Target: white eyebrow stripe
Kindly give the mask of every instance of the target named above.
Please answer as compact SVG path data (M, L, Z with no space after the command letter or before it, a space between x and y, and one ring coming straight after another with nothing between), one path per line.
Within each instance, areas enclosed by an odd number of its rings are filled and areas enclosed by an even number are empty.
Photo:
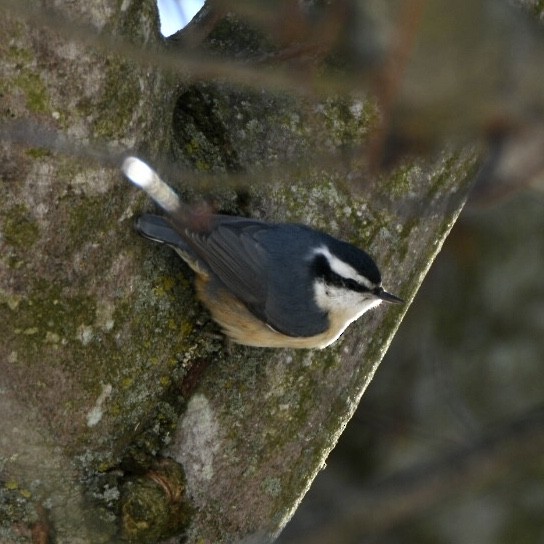
M332 270L343 278L352 279L364 286L370 290L377 287L365 277L360 275L354 268L332 254L327 246L321 246L313 251L313 255L322 255L326 257Z

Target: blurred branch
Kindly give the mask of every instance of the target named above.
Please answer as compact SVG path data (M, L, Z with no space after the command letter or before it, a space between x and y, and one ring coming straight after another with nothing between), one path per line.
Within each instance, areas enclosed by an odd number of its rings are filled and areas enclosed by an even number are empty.
M540 123L527 123L519 126L498 123L488 133L489 153L476 179L470 202L471 206L486 206L509 197L529 186L544 186L544 125Z
M414 517L453 495L492 484L517 465L527 466L541 461L544 450L544 405L525 414L483 434L479 439L458 448L431 462L419 464L364 487L361 491L346 493L341 501L330 508L328 516L322 516L320 525L311 531L306 530L304 535L289 544L328 544L335 541L347 543L360 542L363 537L385 532L401 522Z
M394 102L398 98L408 62L413 53L413 49L422 19L427 0L410 0L403 3L394 34L396 38L390 49L385 61L376 86L376 93L381 113L381 122L373 137L369 152L369 162L370 168L376 170L383 158L385 144L393 109Z
M165 48L158 53L157 49L136 46L128 40L113 34L101 33L94 26L69 19L62 12L52 9L19 3L13 0L0 0L0 7L38 27L46 27L66 39L91 46L109 54L116 53L126 59L134 61L143 66L151 66L178 74L183 77L185 83L216 79L257 89L267 88L272 91L288 91L301 95L327 95L331 93L343 93L355 90L349 78L319 76L314 82L299 78L289 70L278 67L249 65L224 58L211 57L202 53L196 54L186 50ZM214 15L210 15L212 29L216 19ZM198 39L203 39L209 29ZM191 32L195 32L197 28L191 27Z

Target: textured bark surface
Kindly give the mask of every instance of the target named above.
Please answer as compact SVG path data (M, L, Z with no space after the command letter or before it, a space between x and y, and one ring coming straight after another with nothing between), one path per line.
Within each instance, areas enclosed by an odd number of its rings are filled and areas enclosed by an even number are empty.
M117 538L120 525L133 540L151 542L181 531L188 519L187 542L268 542L279 532L303 496L358 404L407 308L462 207L475 170L476 152L470 148L444 149L429 159L406 162L387 174L368 174L362 153L378 123L377 103L364 94L302 96L282 91L197 81L190 61L174 72L175 53L162 49L153 2L104 2L88 4L57 3L57 12L24 10L14 2L2 20L1 66L2 118L0 232L0 413L0 463L2 490L0 535L6 540L29 537L33 531L54 533L58 542L108 542ZM169 251L149 245L132 232L132 218L149 203L118 174L119 156L131 149L141 150L146 157L177 160L177 168L190 167L201 175L186 180L165 165L162 172L183 195L207 194L224 211L274 220L308 223L366 248L380 265L386 288L406 299L404 307L380 307L351 326L335 345L323 351L259 350L235 346L226 349L204 310L195 302L188 270ZM206 46L231 58L260 44L239 43L244 34L232 20L216 27ZM138 504L151 512L162 501L176 507L157 509L155 518L138 526ZM186 477L158 458L162 452L182 465ZM188 499L191 513L180 504Z

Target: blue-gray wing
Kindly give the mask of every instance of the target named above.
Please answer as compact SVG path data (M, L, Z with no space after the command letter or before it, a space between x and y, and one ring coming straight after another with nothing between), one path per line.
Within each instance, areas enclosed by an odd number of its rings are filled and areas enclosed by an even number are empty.
M210 232L205 234L187 233L192 245L224 285L246 305L252 313L278 331L291 336L312 336L322 332L328 327L328 316L315 303L311 271L310 249L315 244L316 232L301 225L275 225L244 218L217 216Z
M202 259L226 287L249 307L262 305L267 296L267 289L268 263L265 252L262 246L256 239L258 232L267 226L263 223L236 217L222 216L215 216L213 227L207 232L196 232L186 228L184 233L188 242L197 255Z
M244 303L253 314L276 330L290 336L301 337L313 336L324 331L328 325L328 316L315 304L312 279L310 272L311 263L307 256L316 236L315 231L299 225L274 225L240 217L214 216L209 230L198 232L189 229L179 232L162 217L156 217L152 233L145 233L148 237L174 245L188 245L199 260L204 262L225 287Z

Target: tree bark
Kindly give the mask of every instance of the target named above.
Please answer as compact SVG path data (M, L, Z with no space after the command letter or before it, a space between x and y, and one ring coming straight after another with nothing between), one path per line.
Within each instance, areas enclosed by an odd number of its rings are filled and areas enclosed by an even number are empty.
M365 150L379 126L379 110L375 99L341 78L322 75L321 67L336 44L331 22L341 24L345 14L333 12L318 30L300 12L295 34L272 33L273 24L257 32L232 14L203 12L190 29L203 31L183 46L166 45L159 36L154 1L105 1L89 3L56 2L54 10L3 2L8 9L2 20L2 107L0 322L0 408L1 504L23 506L4 509L3 537L31 534L33 526L55 534L57 542L110 542L121 534L134 541L153 542L186 532L187 542L272 542L295 510L354 411L426 273L461 210L475 172L479 150L474 146L441 149L429 158L406 161L389 172L370 171ZM379 264L386 288L407 300L403 307L381 307L354 323L336 344L322 351L265 350L223 345L208 315L195 300L188 270L173 254L139 239L132 230L132 218L151 205L120 176L118 165L128 150L151 160L185 198L208 197L224 212L310 224L367 249ZM333 36L325 49L316 46L316 37ZM171 457L183 471L160 457Z

